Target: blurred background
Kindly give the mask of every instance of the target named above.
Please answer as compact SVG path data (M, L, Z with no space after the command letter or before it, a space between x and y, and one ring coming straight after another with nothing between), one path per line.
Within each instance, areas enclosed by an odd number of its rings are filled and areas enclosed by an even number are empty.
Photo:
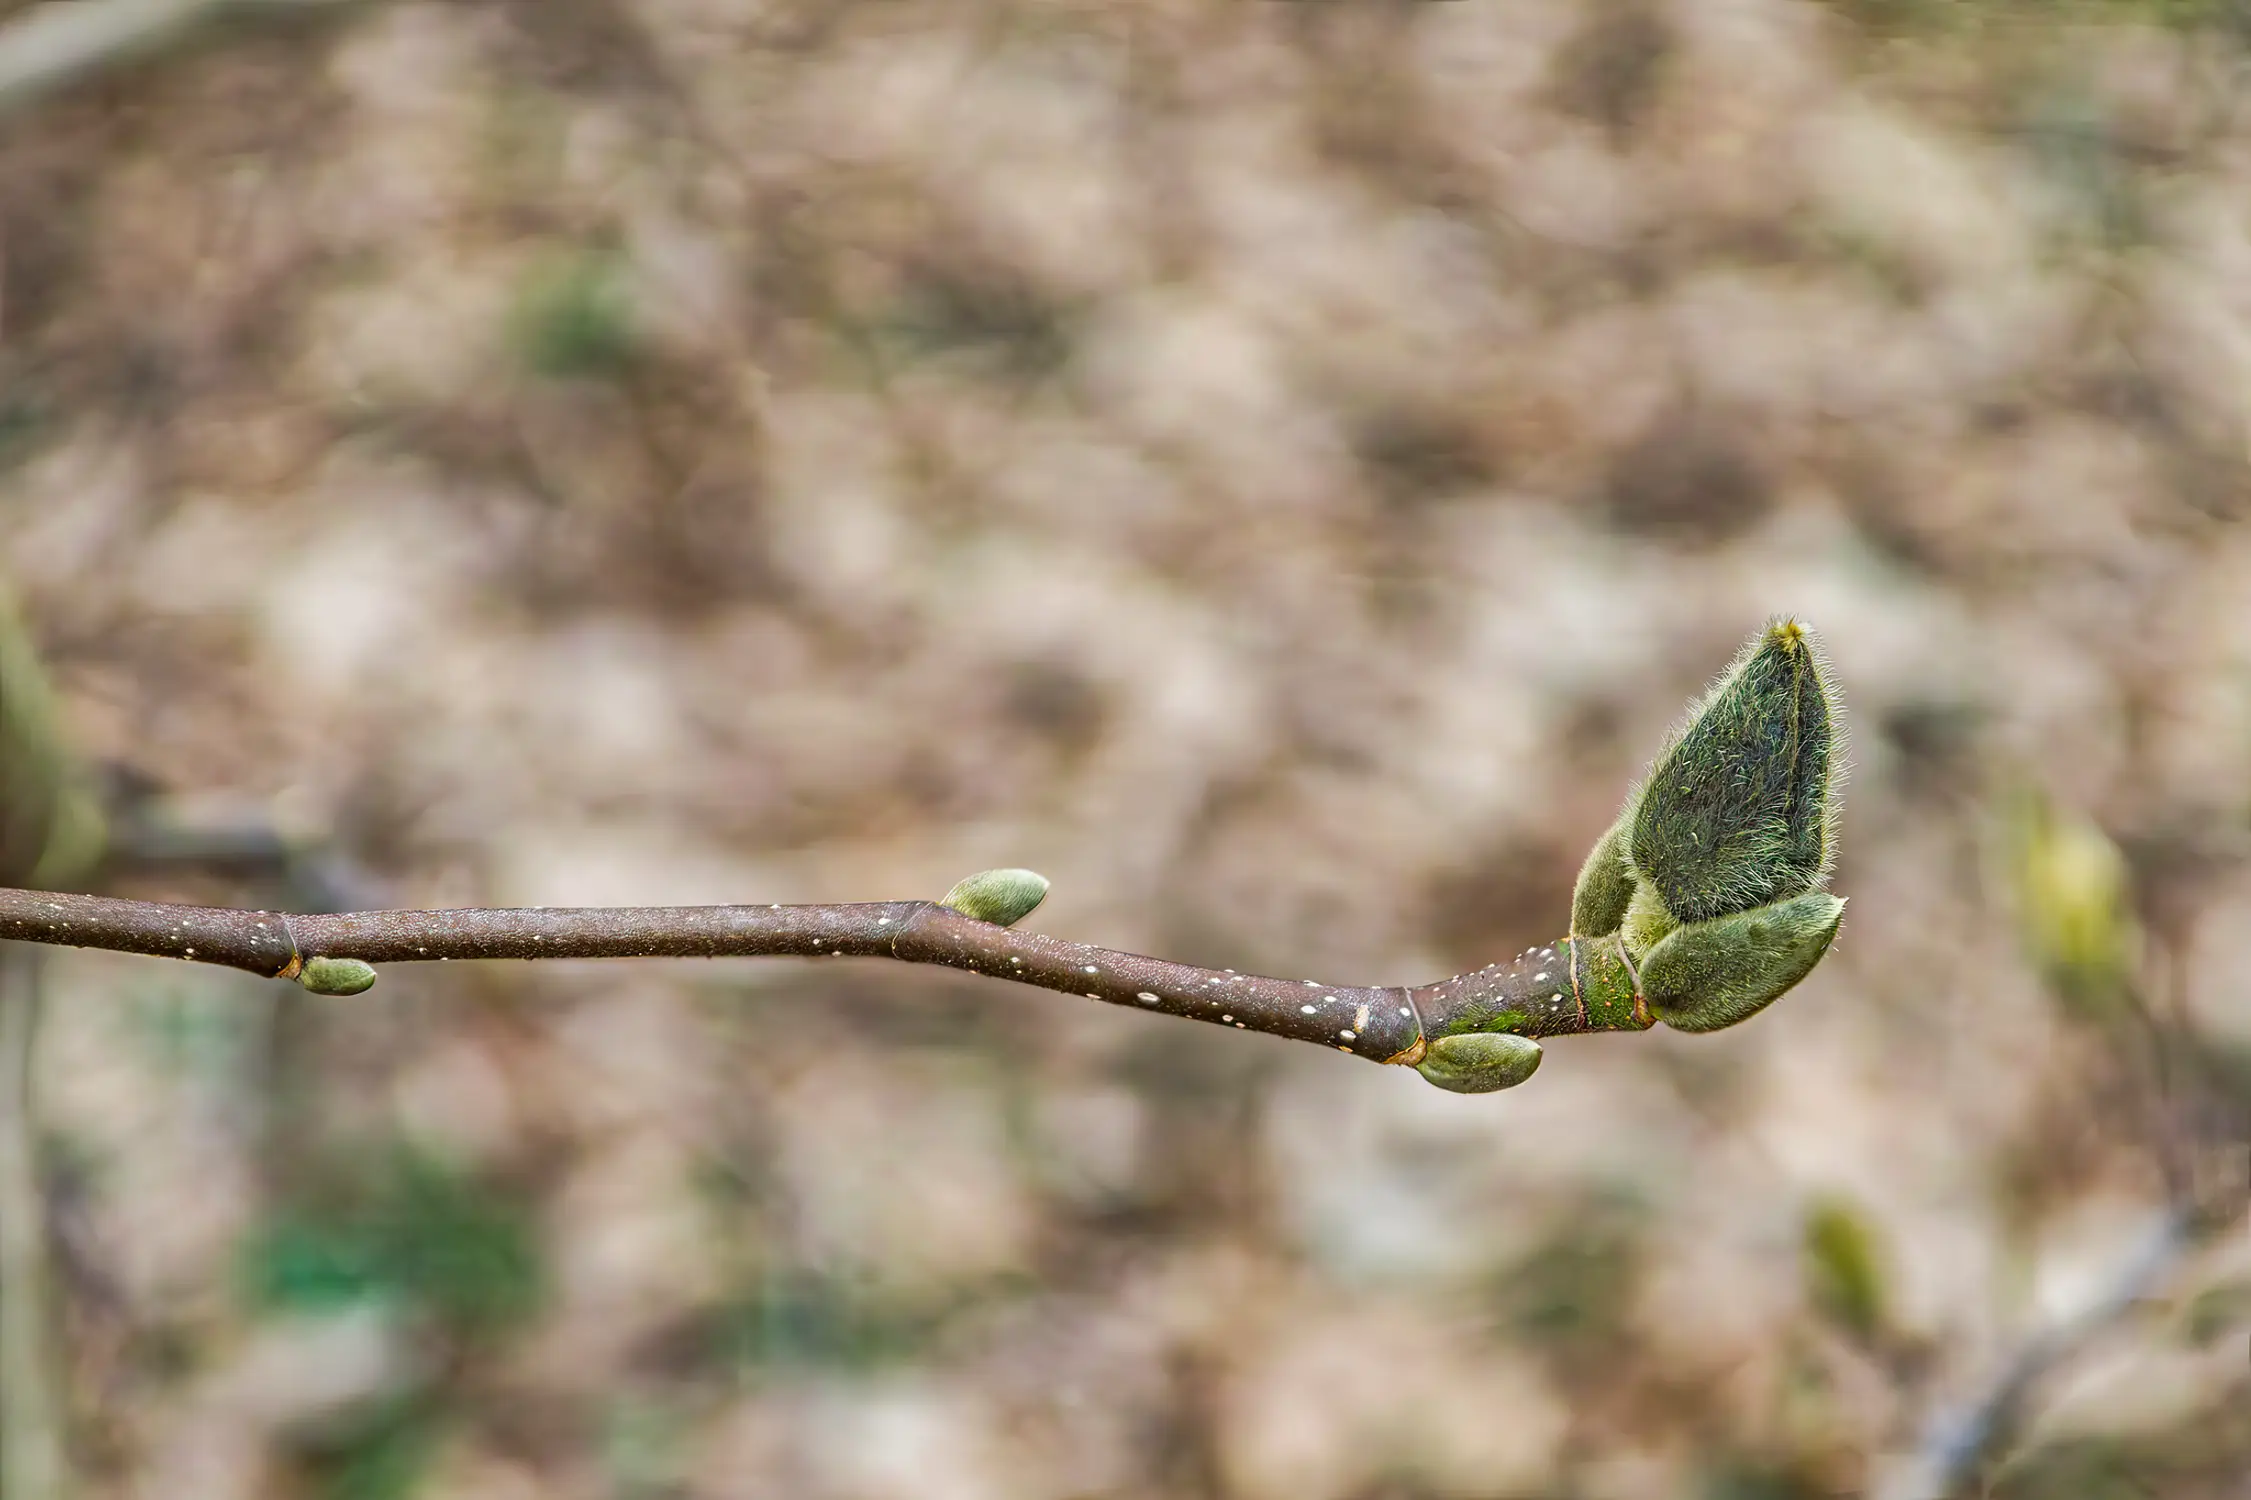
M1056 881L1034 929L1210 965L1367 984L1431 980L1563 935L1575 868L1682 707L1770 612L1798 611L1825 635L1856 737L1836 888L1852 900L1838 950L1785 1002L1733 1032L1562 1039L1526 1088L1466 1099L1318 1050L901 965L768 962L404 966L352 1001L184 964L55 950L35 1049L36 1167L0 1215L42 1213L51 1361L7 1366L17 1451L46 1431L81 1496L412 1497L1699 1497L1738 1500L1912 1492L1916 1450L1987 1417L1994 1495L2237 1497L2251 1464L2251 1250L2242 1215L2251 979L2251 16L2237 0L1298 0L382 0L237 6L202 30L143 0L85 0L133 26L75 62L26 48L65 6L0 5L0 562L71 763L8 776L11 810L79 785L100 814L70 886L238 905L620 904L933 898L974 868L1029 864ZM8 659L10 712L35 719L30 651Z

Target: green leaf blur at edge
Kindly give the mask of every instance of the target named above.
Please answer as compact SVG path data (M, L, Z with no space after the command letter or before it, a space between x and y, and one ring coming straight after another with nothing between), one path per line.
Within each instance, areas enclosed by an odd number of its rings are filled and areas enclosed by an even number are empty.
M426 1392L396 1398L343 1432L300 1450L294 1457L311 1491L326 1500L404 1500L419 1490L447 1426L439 1404Z

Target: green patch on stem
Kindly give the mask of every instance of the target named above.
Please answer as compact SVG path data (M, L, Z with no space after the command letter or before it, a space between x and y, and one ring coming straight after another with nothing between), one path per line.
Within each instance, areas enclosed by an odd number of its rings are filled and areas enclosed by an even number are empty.
M1502 1007L1497 1002L1485 1009L1477 1000L1463 1002L1462 1007L1447 1018L1435 1039L1441 1039L1491 1033L1506 1033L1524 1025L1529 1013L1519 1009Z

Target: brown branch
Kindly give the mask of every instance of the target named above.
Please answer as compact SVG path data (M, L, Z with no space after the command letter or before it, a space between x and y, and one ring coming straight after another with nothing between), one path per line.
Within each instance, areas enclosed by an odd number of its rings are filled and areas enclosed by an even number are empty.
M354 959L379 964L456 960L663 957L869 957L937 964L1162 1014L1311 1042L1380 1062L1418 1063L1429 1041L1462 1032L1505 1032L1532 1038L1649 1027L1650 1020L1615 938L1557 941L1474 973L1419 987L1357 987L1209 969L1017 931L928 901L819 905L409 910L313 915L161 904L46 891L0 889L0 938L111 950L224 965L275 978L300 978L315 959Z

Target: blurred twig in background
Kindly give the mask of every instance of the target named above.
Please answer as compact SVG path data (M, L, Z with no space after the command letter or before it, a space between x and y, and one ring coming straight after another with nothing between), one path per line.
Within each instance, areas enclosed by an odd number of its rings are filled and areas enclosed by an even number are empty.
M2168 1213L2140 1249L2121 1266L2111 1286L2079 1315L2034 1334L2001 1366L1985 1391L1965 1406L1940 1411L1927 1426L1915 1450L1880 1491L1880 1500L1946 1500L1975 1490L1990 1463L2017 1434L2036 1384L2164 1286L2166 1279L2212 1228L2185 1209Z
M2136 915L2132 874L2126 855L2093 820L2026 790L2015 798L2008 838L2020 933L2028 956L2066 1017L2101 1034L2111 1055L2134 1071L2150 1112L2140 1131L2171 1199L2155 1224L2094 1295L2076 1312L2027 1336L1968 1400L1936 1409L1926 1420L1912 1452L1886 1477L1881 1500L1947 1500L1984 1492L2026 1426L2039 1385L2152 1298L2159 1297L2184 1264L2225 1230L2241 1230L2245 1207L2244 1102L2210 1066L2211 1046L2180 1016L2159 1018L2144 995L2150 944Z
M0 26L0 119L11 115L83 79L147 57L192 37L204 26L233 16L264 12L280 14L305 13L338 8L353 0L48 0Z

